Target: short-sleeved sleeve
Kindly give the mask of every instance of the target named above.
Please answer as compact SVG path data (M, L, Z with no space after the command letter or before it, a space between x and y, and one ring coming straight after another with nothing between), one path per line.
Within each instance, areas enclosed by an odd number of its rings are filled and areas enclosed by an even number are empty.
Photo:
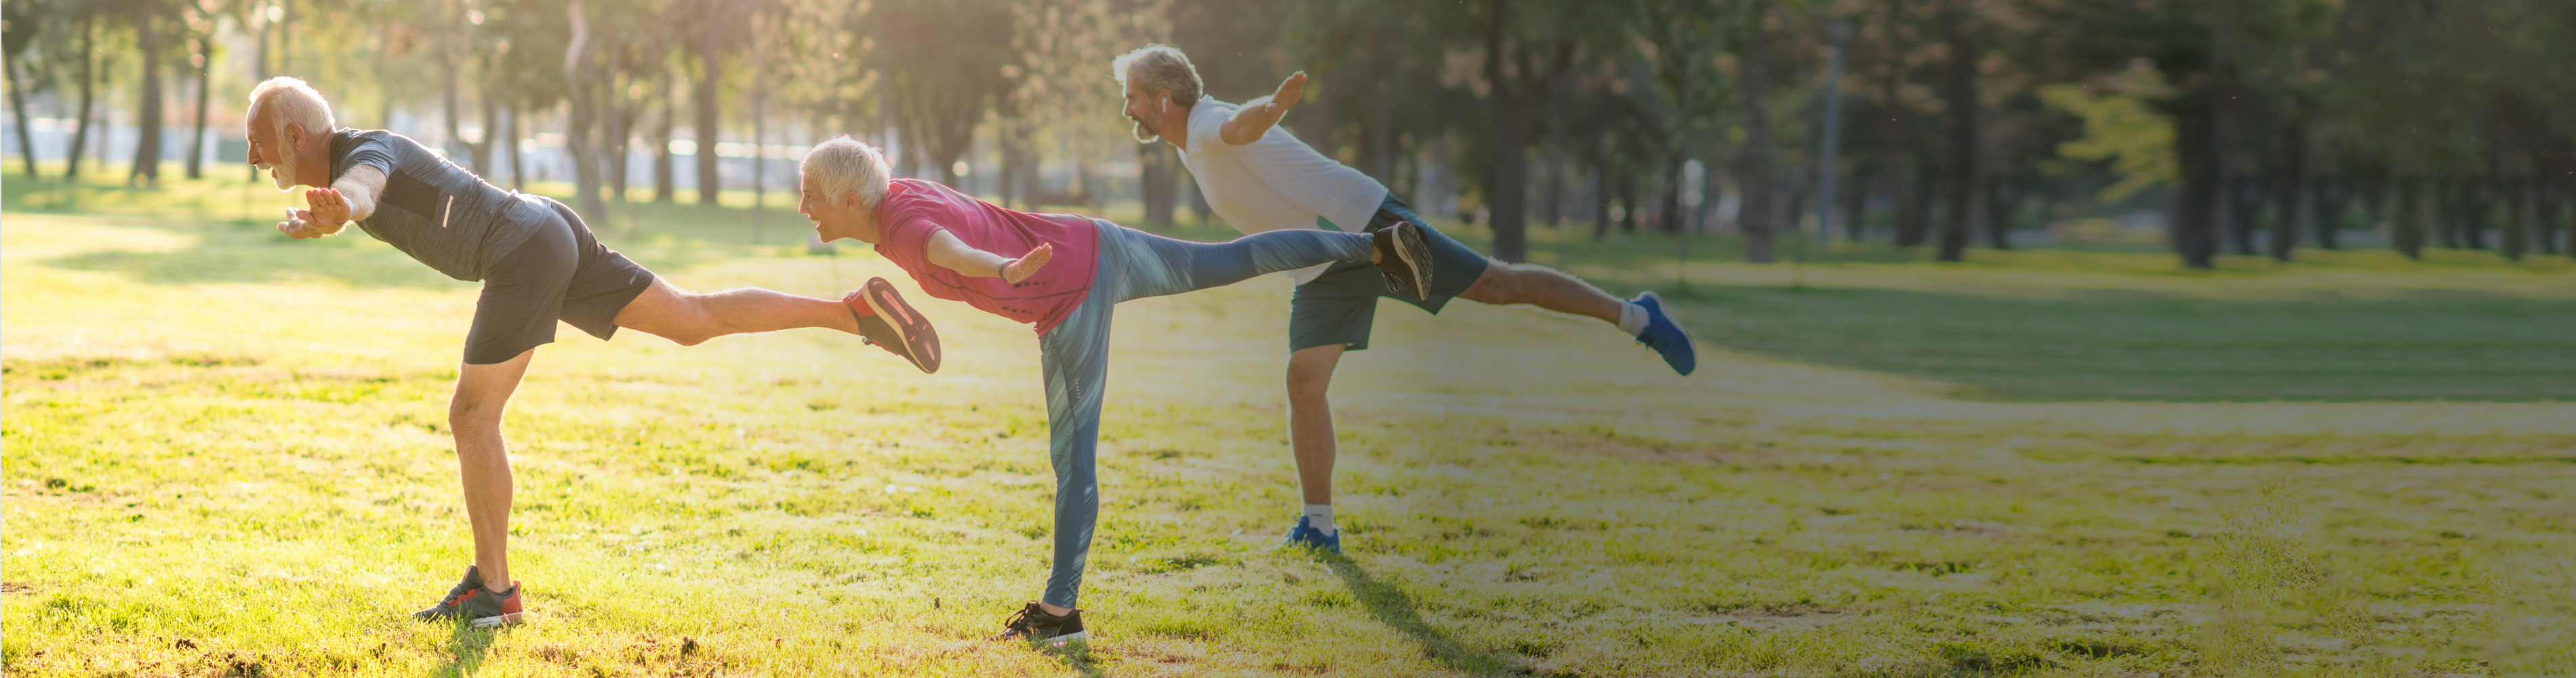
M1221 137L1221 127L1238 107L1209 97L1204 97L1194 106L1189 118L1187 140L1190 147L1203 153L1217 150L1226 147Z
M333 167L332 179L336 181L359 165L373 166L388 177L392 176L396 160L392 146L381 138L358 136L356 141Z

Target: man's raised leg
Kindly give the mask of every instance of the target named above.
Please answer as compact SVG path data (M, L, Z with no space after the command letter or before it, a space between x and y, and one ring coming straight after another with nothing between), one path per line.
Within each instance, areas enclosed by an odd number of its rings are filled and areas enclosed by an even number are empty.
M1534 264L1508 264L1494 262L1458 297L1489 304L1529 304L1555 311L1598 318L1613 325L1659 353L1673 370L1686 376L1695 370L1695 349L1684 331L1666 315L1660 300L1651 290L1632 300L1620 300L1571 275Z
M653 334L689 347L719 336L812 327L829 328L858 335L860 329L849 307L840 301L813 298L756 288L747 288L702 294L683 292L659 278L620 311L613 320L618 326Z

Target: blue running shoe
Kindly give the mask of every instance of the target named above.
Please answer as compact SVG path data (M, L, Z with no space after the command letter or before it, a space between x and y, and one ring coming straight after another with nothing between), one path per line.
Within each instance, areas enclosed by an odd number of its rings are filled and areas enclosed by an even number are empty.
M1338 535L1326 535L1321 530L1311 527L1307 516L1301 515L1281 543L1273 548L1302 547L1323 550L1337 555L1341 553Z
M1653 349L1678 373L1686 376L1692 373L1696 367L1695 349L1690 339L1681 327L1672 321L1661 306L1660 298L1654 291L1645 291L1630 301L1645 309L1649 316L1648 326L1635 340Z

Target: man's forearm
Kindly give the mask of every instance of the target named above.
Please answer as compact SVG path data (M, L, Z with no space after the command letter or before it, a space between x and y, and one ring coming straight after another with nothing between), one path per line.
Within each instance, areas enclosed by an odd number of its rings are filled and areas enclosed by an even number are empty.
M1264 97L1244 105L1223 124L1220 130L1220 139L1230 145L1244 145L1258 140L1284 117L1287 108L1272 105L1272 97Z

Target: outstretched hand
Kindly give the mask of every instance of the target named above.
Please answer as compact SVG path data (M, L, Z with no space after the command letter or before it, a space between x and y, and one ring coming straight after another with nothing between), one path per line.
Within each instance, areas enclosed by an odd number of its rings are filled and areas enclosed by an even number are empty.
M319 238L330 234L314 224L310 211L290 208L285 211L288 218L276 224L277 229L295 239Z
M1274 114L1284 114L1302 99L1302 93L1308 77L1303 71L1298 71L1288 77L1266 103Z
M338 190L331 188L314 188L306 190L305 195L309 208L297 215L307 221L328 227L346 223L353 217L353 211L349 202Z
M1032 276L1052 258L1052 244L1042 243L1025 255L1012 261L1003 268L1002 277L1005 282L1016 284Z

